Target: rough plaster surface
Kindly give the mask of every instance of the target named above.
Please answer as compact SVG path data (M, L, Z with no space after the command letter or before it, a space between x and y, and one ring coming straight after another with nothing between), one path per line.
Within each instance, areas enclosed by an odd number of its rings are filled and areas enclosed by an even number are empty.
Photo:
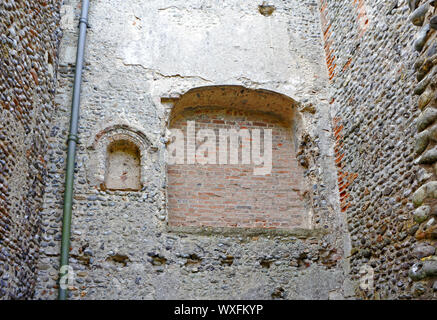
M69 290L72 299L239 299L435 299L437 294L436 217L436 95L436 1L404 0L271 0L261 9L261 2L229 0L148 1L92 0L85 61L77 158L70 262L76 276ZM0 299L55 299L57 292L66 147L74 72L80 0L54 1L6 1L0 3L0 116ZM248 111L266 111L286 118L303 176L306 216L312 228L278 229L168 225L166 146L172 121L194 106L206 114L211 106L224 105ZM108 145L121 139L137 145L140 162L138 191L116 191L105 188Z
M257 3L231 0L221 4L211 1L93 1L91 7L82 98L78 153L73 216L71 261L76 277L70 292L73 299L116 299L121 298L148 299L193 298L321 299L343 296L343 258L342 217L338 215L338 200L327 98L327 74L322 43L317 1L271 1L277 8L271 16L260 15ZM255 89L269 89L297 100L302 111L299 134L293 137L302 161L307 163L304 172L308 198L312 205L313 229L282 234L264 230L248 234L236 228L222 233L213 230L171 229L167 224L165 150L169 117L173 103L166 102L196 87L229 84ZM61 44L58 88L56 100L58 108L50 142L50 169L42 215L43 221L41 252L35 297L39 299L54 299L56 295L62 209L66 129L68 124L73 68L72 55L77 35L71 24L77 23L78 1L64 1L62 24L65 33ZM145 154L147 173L144 187L136 192L102 190L95 182L96 154L86 143L106 134L105 127L119 123L127 124L153 145ZM72 9L75 19L71 20Z

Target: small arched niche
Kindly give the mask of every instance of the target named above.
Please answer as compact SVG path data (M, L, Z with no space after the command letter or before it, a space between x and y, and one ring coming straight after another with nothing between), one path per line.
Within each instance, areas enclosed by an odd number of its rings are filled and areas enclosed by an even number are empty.
M132 142L127 140L115 140L107 146L106 159L105 187L110 190L122 190L126 191L131 190L137 190L141 189L141 156L139 148Z
M149 179L152 175L153 168L153 164L156 160L156 148L152 141L140 128L122 123L111 124L97 131L89 140L88 145L90 160L87 166L88 173L87 177L91 186L101 190L138 191L148 184Z

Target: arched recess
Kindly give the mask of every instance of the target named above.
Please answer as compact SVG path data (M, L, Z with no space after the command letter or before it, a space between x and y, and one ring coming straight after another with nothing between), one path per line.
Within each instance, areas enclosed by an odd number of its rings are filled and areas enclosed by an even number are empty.
M298 163L296 157L298 142L302 129L300 117L298 110L299 103L291 98L279 93L262 89L250 89L239 86L224 85L194 88L172 101L174 104L169 116L169 131L177 129L188 135L187 121L195 121L197 135L198 129L210 129L217 133L216 141L218 146L220 129L246 129L251 132L255 129L263 130L267 129L272 130L272 172L263 176L255 176L252 170L254 165L241 163L232 165L188 163L186 156L183 164L169 164L167 168L168 187L167 192L169 226L182 227L230 227L280 229L311 228L311 210L308 206L304 195L306 190L303 173L304 169ZM185 138L185 149L188 144ZM252 135L248 138L252 141Z
M139 149L137 145L128 140L117 140L112 142L108 145L106 155L105 178L104 183L106 189L113 190L133 191L141 189L141 166L140 161L141 157Z
M101 189L132 191L139 190L144 187L152 173L151 168L152 159L151 154L157 149L152 143L150 138L138 128L124 124L112 124L99 131L92 137L88 143L88 148L90 157L88 175L88 180L91 186ZM117 178L111 177L112 174L120 175Z
M251 89L235 85L222 85L220 86L206 86L191 89L180 97L176 99L170 115L169 124L170 127L175 120L183 114L184 110L198 108L207 108L215 106L225 106L230 109L246 111L262 112L277 116L290 126L294 126L296 130L299 129L300 116L297 111L299 103L287 96L270 90L262 89Z

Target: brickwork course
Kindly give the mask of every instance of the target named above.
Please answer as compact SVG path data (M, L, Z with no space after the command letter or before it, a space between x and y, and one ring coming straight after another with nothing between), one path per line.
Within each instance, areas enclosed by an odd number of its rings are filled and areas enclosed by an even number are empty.
M187 121L194 121L197 133L201 130L209 129L214 130L216 138L220 139L220 130L248 130L249 134L253 134L253 130L272 130L272 163L271 174L265 175L254 175L254 164L243 165L241 158L238 164L230 164L230 155L226 157L226 164L219 165L220 146L218 142L214 143L217 164L182 164L168 165L168 212L170 225L194 226L264 228L274 228L287 229L304 226L306 213L303 198L303 168L298 164L292 143L290 130L277 119L265 115L253 114L237 110L219 110L206 112L202 110L196 114L183 117L171 127L187 132ZM242 141L237 151L242 154L245 141ZM244 139L249 143L253 138L248 134ZM228 146L226 154L231 152Z
M273 0L265 2L161 0L145 1L91 1L85 56L75 177L70 258L74 279L69 288L69 299L433 299L437 298L436 144L436 0ZM0 299L57 299L66 151L81 1L6 1L0 4ZM272 129L272 171L268 175L253 175L254 164L167 164L172 131L187 131L188 121L195 121L197 131L208 128L218 134L221 129Z

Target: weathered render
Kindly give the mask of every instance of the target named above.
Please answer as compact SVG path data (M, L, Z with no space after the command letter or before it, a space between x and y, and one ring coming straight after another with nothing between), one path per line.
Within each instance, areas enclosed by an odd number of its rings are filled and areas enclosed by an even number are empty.
M437 291L436 220L436 79L436 2L411 0L273 0L269 1L159 0L91 0L82 90L78 149L76 160L70 263L75 275L68 292L71 299L434 299ZM80 0L18 2L7 0L0 3L0 89L0 299L57 299L66 146L75 62ZM195 119L196 129L273 129L273 167L270 176L253 176L251 166L234 165L167 164L172 129L184 129Z
M92 1L90 11L90 21L82 97L80 137L81 144L77 156L77 169L72 237L71 264L78 275L71 294L73 298L125 298L148 299L173 298L327 298L331 295L341 295L344 278L342 270L343 238L336 213L338 204L328 108L326 66L320 62L324 59L317 2L292 1L271 3L277 8L271 16L261 14L257 3L202 1L151 1L146 4L142 1ZM200 223L186 227L169 224L167 172L165 154L171 111L191 88L237 85L247 89L270 90L297 100L295 108L319 108L318 114L307 112L292 118L302 127L295 139L301 150L311 155L307 168L301 167L305 198L319 208L312 210L311 227L286 230L255 228L211 228ZM53 147L50 157L56 169L49 177L43 212L45 221L36 293L36 298L55 299L58 264L63 171L65 136L61 131L67 126L73 56L77 19L67 17L78 13L78 2L71 1L62 7L64 35L60 51L60 72L57 101L60 105L54 125L60 129L51 142ZM138 145L143 152L141 162L146 171L141 190L127 191L99 187L104 180L105 165L98 155L108 145L101 139L112 140L107 134L128 136L139 141ZM327 131L307 130L307 123L324 126ZM255 100L248 104L248 111L255 107ZM226 99L221 107L231 107Z

